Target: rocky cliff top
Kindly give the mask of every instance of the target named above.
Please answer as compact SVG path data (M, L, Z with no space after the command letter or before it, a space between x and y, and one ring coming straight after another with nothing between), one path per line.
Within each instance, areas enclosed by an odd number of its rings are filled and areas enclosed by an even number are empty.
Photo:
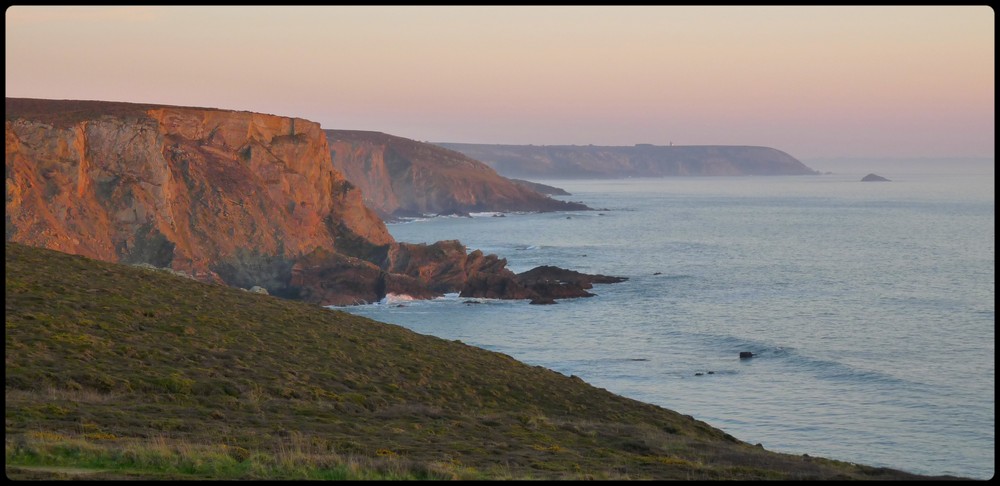
M169 105L89 100L60 100L25 98L5 98L5 114L7 120L21 118L34 120L60 128L65 128L84 121L93 120L107 116L119 118L135 118L144 116L149 110L163 108ZM225 110L219 108L170 106L170 108L196 110L206 112L233 113L253 113L248 111Z

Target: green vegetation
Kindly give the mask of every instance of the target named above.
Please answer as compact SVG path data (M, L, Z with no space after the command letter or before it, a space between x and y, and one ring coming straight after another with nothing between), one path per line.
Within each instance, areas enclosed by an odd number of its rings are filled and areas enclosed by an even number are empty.
M504 355L317 306L197 282L153 270L96 261L51 251L6 243L6 317L5 452L7 477L18 479L61 478L112 479L579 479L896 479L917 477L905 473L804 456L774 453L740 441L693 418L619 396L541 367L528 366Z

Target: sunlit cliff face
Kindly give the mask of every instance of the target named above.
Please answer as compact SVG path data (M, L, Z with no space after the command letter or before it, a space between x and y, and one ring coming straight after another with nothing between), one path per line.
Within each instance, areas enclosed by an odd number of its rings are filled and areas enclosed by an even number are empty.
M218 280L217 263L240 260L246 255L293 258L321 247L332 248L345 230L378 247L394 242L380 219L362 204L360 192L352 189L330 163L328 146L318 124L306 120L241 112L164 107L137 112L127 117L98 116L61 127L18 117L6 122L7 236L10 240L111 261L145 261L191 273L207 280ZM339 222L336 228L327 224L332 220Z
M449 292L517 299L534 297L505 266L506 260L477 251L470 252L457 240L428 245L397 244L382 220L362 202L362 193L332 165L328 142L318 124L301 119L222 110L86 101L6 99L6 237L10 241L116 262L146 263L179 271L201 280L247 288L260 285L272 294L327 305L345 305L379 301L389 293L429 298ZM431 167L421 167L423 178L451 188L452 200L462 200L462 178L436 177ZM530 191L536 198L557 202Z

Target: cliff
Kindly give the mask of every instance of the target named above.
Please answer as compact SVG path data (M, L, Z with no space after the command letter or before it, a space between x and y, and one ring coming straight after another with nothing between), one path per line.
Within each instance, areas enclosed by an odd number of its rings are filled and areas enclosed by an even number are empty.
M555 200L526 185L517 183L501 176L489 166L460 153L430 144L378 132L345 130L325 130L334 166L355 186L361 189L366 203L383 217L417 214L444 214L489 211L557 211L590 209L581 204Z
M389 293L405 293L421 299L466 290L467 281L489 271L493 280L513 281L505 260L475 252L471 254L457 241L422 246L396 243L377 214L362 203L362 192L334 168L326 135L316 123L302 119L214 109L89 101L7 99L5 107L6 240L112 262L146 263L191 275L198 280L247 288L260 285L271 294L328 305L343 305L377 301ZM530 298L508 292L499 298Z
M785 152L767 147L745 146L659 146L644 144L632 146L553 146L438 143L439 146L459 152L487 164L506 177L533 178L608 178L631 177L771 175L789 175L812 174L816 172Z
M281 296L293 291L288 286L296 259L321 247L347 254L370 257L385 253L394 241L377 215L363 205L360 192L329 166L329 150L319 125L308 120L253 113L207 109L116 103L7 99L5 164L7 185L6 240L105 260L132 263L144 262L188 273L199 279L246 287L260 285Z

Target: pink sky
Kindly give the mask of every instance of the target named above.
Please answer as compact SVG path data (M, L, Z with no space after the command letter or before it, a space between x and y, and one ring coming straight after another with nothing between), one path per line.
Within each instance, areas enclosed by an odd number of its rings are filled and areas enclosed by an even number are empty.
M332 128L374 130L423 141L482 143L631 145L637 143L751 145L772 146L801 159L820 157L993 157L995 148L994 11L985 7L192 7L13 7L6 9L6 97L85 99L212 107L302 117Z

